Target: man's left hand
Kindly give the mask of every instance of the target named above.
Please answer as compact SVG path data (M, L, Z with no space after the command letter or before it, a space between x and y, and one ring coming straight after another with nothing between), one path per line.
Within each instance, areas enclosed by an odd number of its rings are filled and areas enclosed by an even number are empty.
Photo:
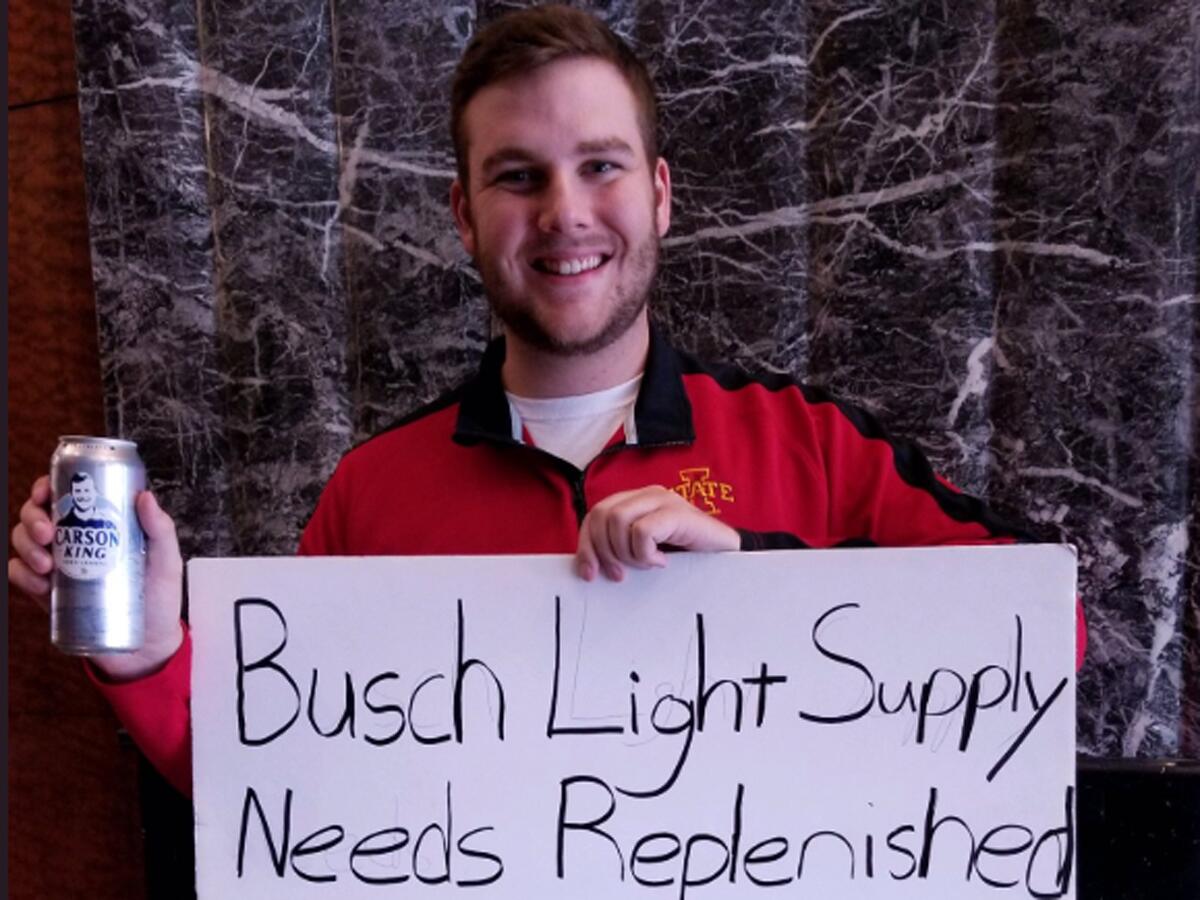
M599 502L588 512L581 525L576 560L577 571L584 580L593 580L600 571L613 582L623 580L625 566L641 569L665 566L667 561L661 545L692 551L727 551L740 549L741 539L737 531L698 509L676 493L660 486L651 486L615 494Z

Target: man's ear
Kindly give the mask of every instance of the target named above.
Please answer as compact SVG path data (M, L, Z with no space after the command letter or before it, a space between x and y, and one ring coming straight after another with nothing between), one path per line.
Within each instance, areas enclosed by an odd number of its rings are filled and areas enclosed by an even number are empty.
M671 188L670 173L668 165L663 157L657 157L654 170L655 216L658 237L664 236L669 229L671 216Z
M469 255L474 258L476 254L476 245L472 222L470 216L470 208L466 190L457 178L450 187L450 203L452 212L459 235L464 247Z

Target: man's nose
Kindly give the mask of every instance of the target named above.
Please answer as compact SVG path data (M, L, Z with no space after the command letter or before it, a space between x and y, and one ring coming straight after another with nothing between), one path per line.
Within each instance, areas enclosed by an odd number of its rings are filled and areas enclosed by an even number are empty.
M542 203L538 217L538 226L541 231L567 233L589 227L592 223L592 213L590 197L585 185L566 175L555 175L548 182L542 196Z

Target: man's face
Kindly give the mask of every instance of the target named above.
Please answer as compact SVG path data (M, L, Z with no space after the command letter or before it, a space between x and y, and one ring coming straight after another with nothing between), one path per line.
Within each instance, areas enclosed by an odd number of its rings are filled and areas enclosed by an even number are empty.
M73 482L71 486L71 490L73 502L76 508L82 511L89 511L94 507L95 499L94 483L90 478L86 478L78 482Z
M485 87L466 106L464 120L468 157L469 193L456 181L451 198L460 237L478 266L490 304L515 337L537 349L561 355L585 355L599 351L624 335L642 314L657 265L658 242L669 226L670 184L666 162L646 160L633 93L615 67L596 58L567 59Z

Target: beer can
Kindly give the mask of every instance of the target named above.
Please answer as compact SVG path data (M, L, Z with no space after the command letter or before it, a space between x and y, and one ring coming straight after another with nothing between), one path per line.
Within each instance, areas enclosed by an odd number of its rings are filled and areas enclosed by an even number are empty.
M55 527L51 592L51 641L65 653L77 655L130 651L141 648L144 638L144 601L145 539L135 512L135 499L146 486L145 468L134 442L103 437L62 436L51 460L52 516Z

